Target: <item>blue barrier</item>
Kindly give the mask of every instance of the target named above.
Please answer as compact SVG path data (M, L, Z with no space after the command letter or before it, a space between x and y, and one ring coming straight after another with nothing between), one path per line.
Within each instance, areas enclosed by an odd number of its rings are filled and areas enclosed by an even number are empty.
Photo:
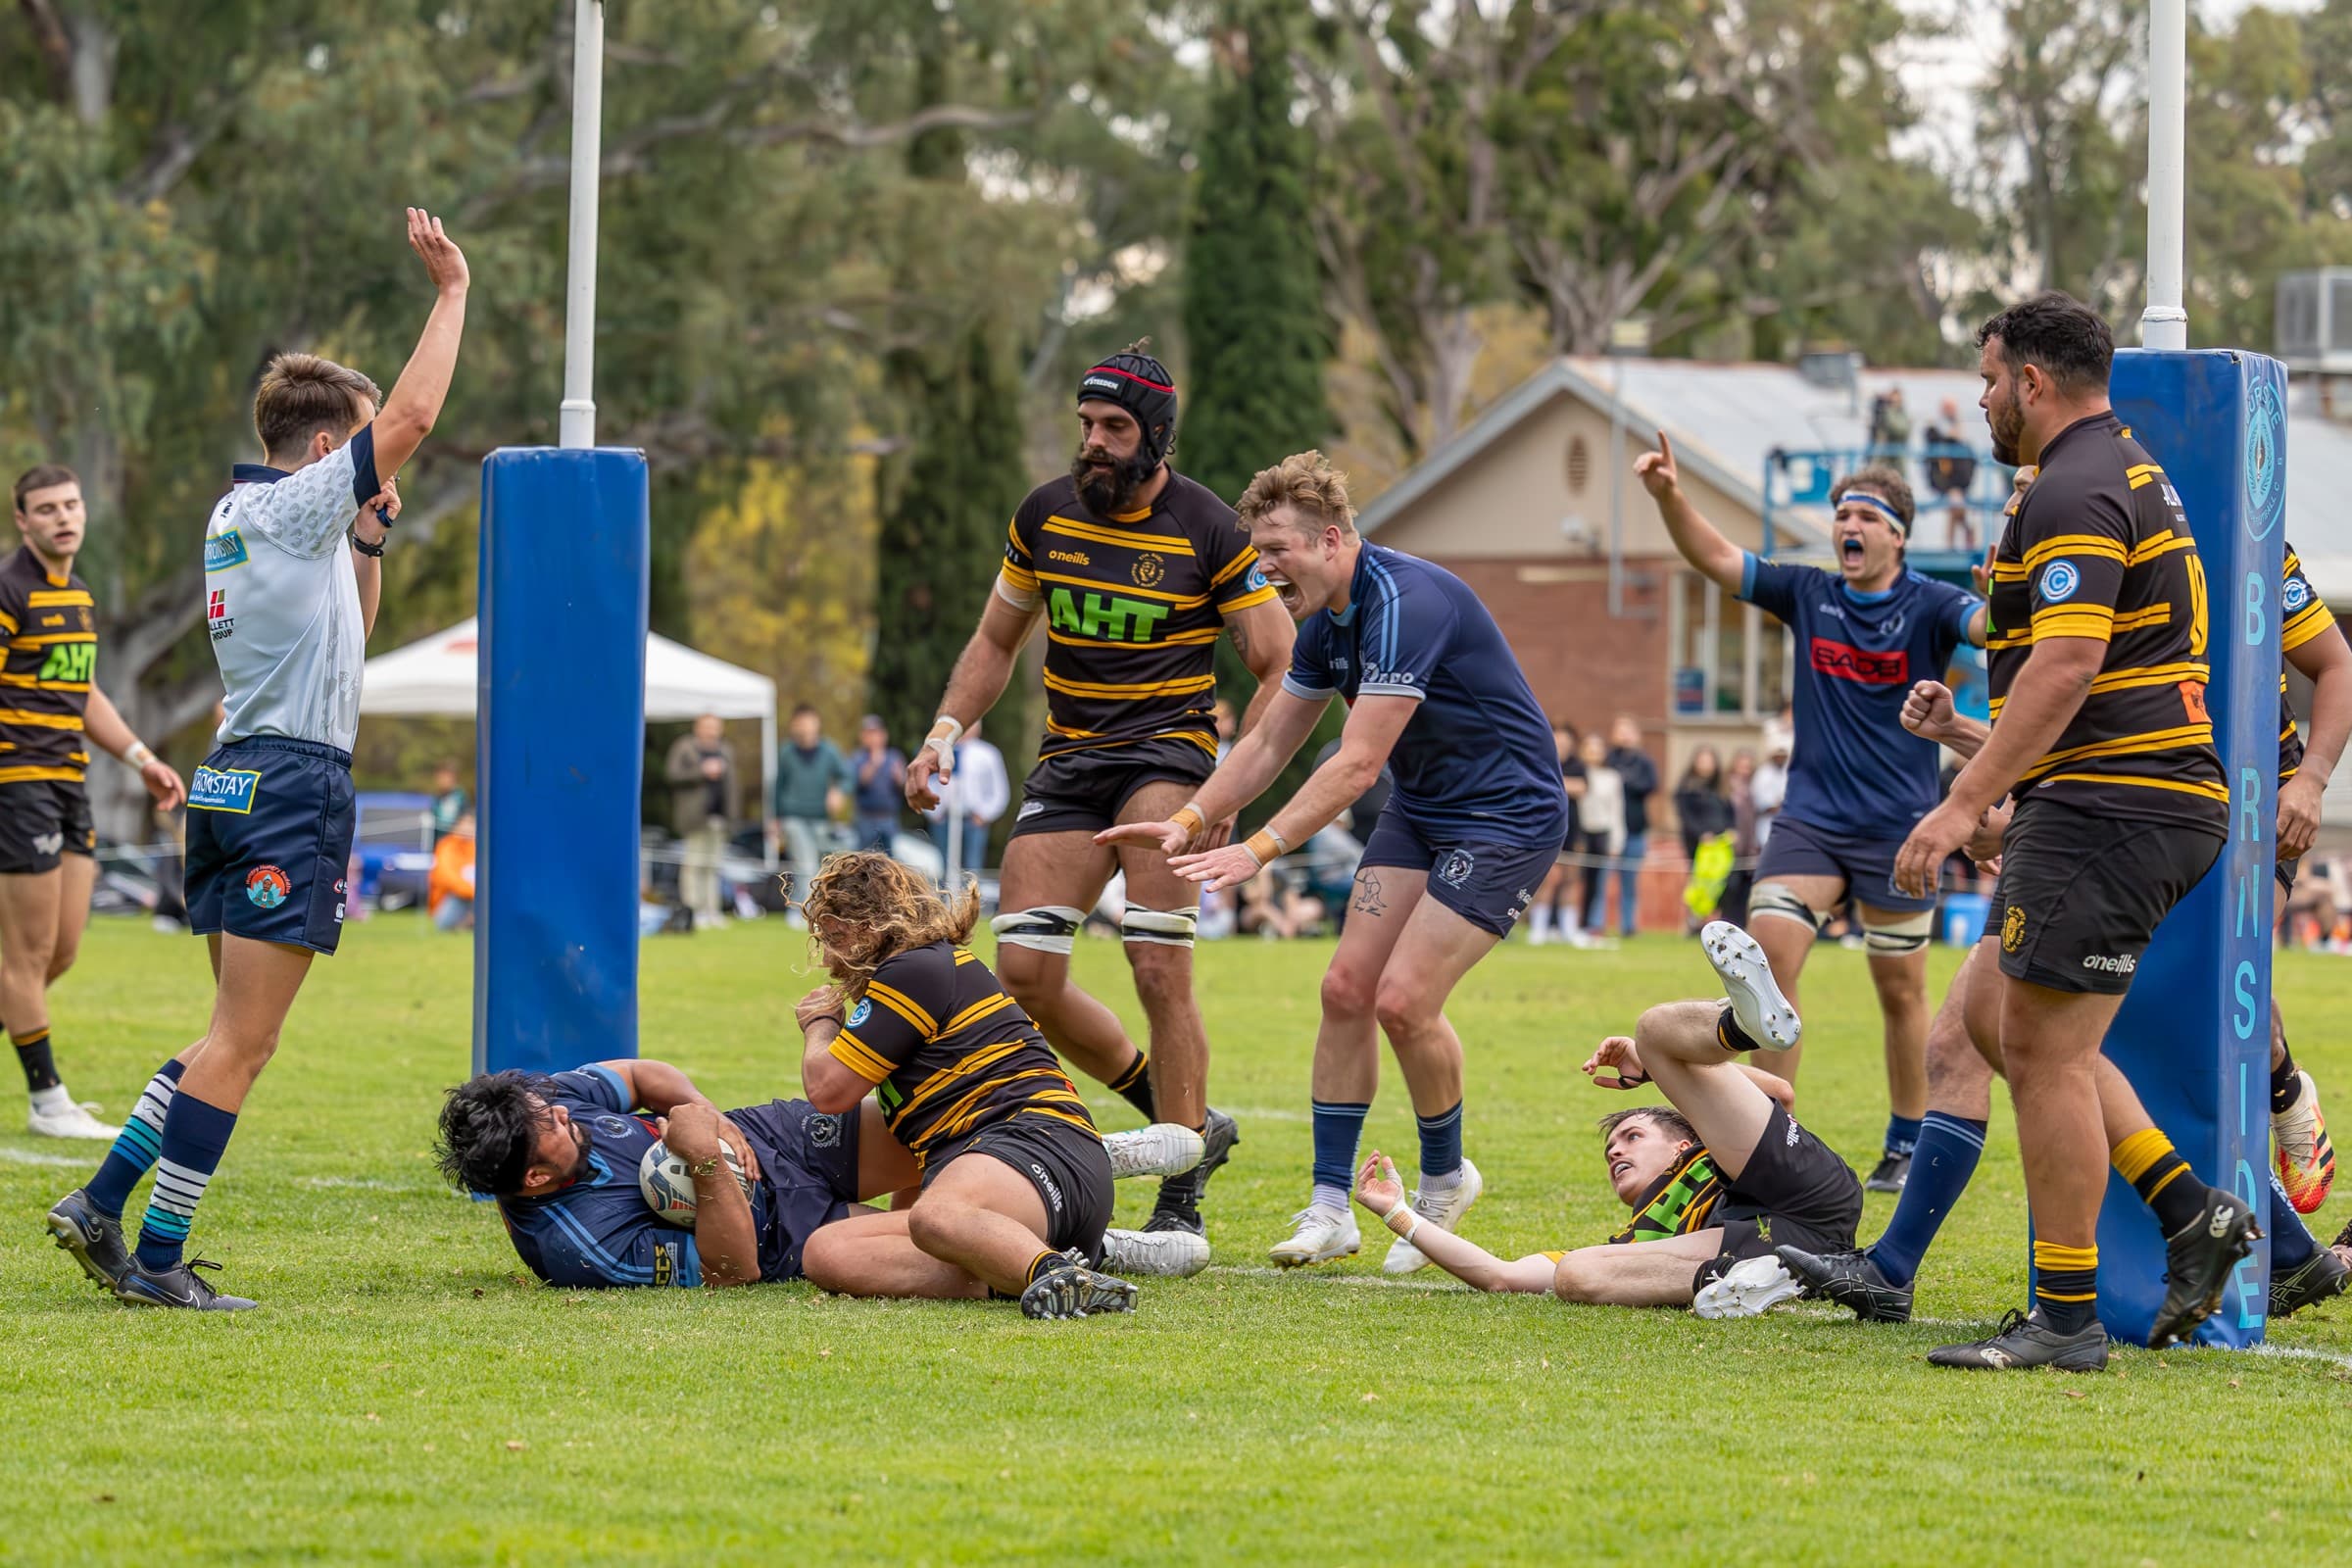
M484 462L479 590L478 850L473 1054L475 1070L559 1071L592 1060L637 1054L639 832L644 736L643 701L650 550L648 469L642 453L619 450L502 449Z
M2107 1039L2106 1050L2199 1177L2234 1191L2261 1216L2270 1127L2267 1097L2279 637L2277 599L2282 562L2285 368L2264 356L2231 351L2126 352L2116 358L2111 394L2118 413L2164 470L2192 525L2207 586L2211 676L2206 699L2233 803L2230 841L2212 872L2163 922ZM2143 1344L2162 1297L2166 1254L2158 1227L2128 1183L2112 1173L2098 1230L2101 1320L2115 1338ZM2262 1339L2268 1298L2269 1249L2264 1241L2230 1277L2221 1310L2197 1333L2199 1343L2242 1348Z

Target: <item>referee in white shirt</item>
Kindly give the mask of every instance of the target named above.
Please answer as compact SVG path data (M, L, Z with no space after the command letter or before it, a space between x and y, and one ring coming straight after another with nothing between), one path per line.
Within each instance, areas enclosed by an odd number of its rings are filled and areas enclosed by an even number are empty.
M204 540L208 624L226 691L217 749L190 780L185 894L193 930L208 936L218 994L206 1036L157 1072L96 1177L51 1209L49 1229L91 1277L128 1304L233 1311L256 1303L217 1293L181 1256L196 1206L224 1152L247 1093L276 1048L285 1018L316 954L333 954L339 938L355 816L350 769L366 648L380 594L380 557L399 505L392 478L433 427L451 384L463 328L469 272L437 219L409 208L408 237L438 293L419 341L388 399L363 374L308 354L280 354L264 372L254 410L266 463L236 466L232 488L216 506ZM157 1173L134 1254L125 1252L120 1215L139 1176L152 1164Z

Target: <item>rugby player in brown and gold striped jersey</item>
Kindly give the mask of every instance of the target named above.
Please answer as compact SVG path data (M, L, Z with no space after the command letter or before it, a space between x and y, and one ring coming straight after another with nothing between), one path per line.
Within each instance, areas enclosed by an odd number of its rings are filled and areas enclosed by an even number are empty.
M97 636L94 599L73 564L85 536L86 513L76 474L58 465L41 465L21 475L14 488L14 516L24 544L0 564L0 628L9 639L0 671L0 1009L25 1074L29 1096L28 1132L45 1136L107 1141L121 1129L99 1122L64 1087L56 1070L45 991L74 962L96 877L95 837L84 784L89 741L137 770L156 801L168 809L185 797L179 777L134 735L94 681Z
M2098 1369L2106 1363L2106 1334L2097 1317L2097 1223L2110 1149L2098 1083L2101 1043L2157 924L2211 867L2226 841L2229 801L2206 709L2208 619L2203 567L2172 485L2117 417L2107 396L2113 337L2095 311L2051 291L1998 314L1979 330L1984 400L1997 460L2039 469L1995 551L1987 646L1994 724L1943 803L1917 826L1897 857L1897 887L1917 892L2003 796L2015 794L1995 909L2000 935L2000 1048L2013 1095L2034 1231L2034 1310L1984 1341L1936 1350L1933 1363L1959 1367ZM2184 1334L2217 1305L2227 1271L2259 1231L2235 1195L2189 1180L2171 1185L2197 1205L2192 1222L2168 1235L2168 1290L2150 1344ZM2116 1167L2136 1185L2148 1173L2138 1151L2116 1150ZM2164 1145L2167 1174L2180 1159Z
M1294 625L1256 570L1255 554L1226 502L1169 467L1178 402L1169 372L1138 345L1088 369L1076 392L1081 443L1070 472L1031 492L1013 515L1004 564L978 628L953 672L934 728L907 767L906 797L919 809L933 807L952 776L956 742L1003 695L1017 654L1041 619L1047 624L1048 733L1024 790L1001 872L998 961L1006 987L1064 1057L1128 1098L1147 1118L1201 1130L1209 1151L1199 1169L1164 1183L1148 1230L1200 1233L1200 1189L1236 1141L1235 1124L1206 1106L1207 1043L1192 989L1192 942L1200 890L1174 874L1157 846L1096 844L1100 829L1174 818L1216 764L1214 642L1226 635L1261 684L1243 724L1251 725L1290 663ZM1070 981L1072 938L1116 870L1125 874L1124 946L1149 1025L1150 1055L1139 1052L1109 1008ZM1229 823L1194 823L1193 849L1216 847L1230 834Z
M803 1000L797 1013L806 1038L801 1078L808 1101L823 1113L850 1112L874 1091L887 1129L916 1157L923 1191L908 1208L852 1216L810 1235L801 1260L809 1280L841 1295L950 1298L999 1294L1019 1298L1029 1317L1064 1317L1133 1309L1135 1287L1099 1270L1112 1205L1112 1162L1071 1081L1020 1006L965 944L978 918L978 893L969 885L944 897L924 876L877 852L832 856L807 894L804 910L833 983Z

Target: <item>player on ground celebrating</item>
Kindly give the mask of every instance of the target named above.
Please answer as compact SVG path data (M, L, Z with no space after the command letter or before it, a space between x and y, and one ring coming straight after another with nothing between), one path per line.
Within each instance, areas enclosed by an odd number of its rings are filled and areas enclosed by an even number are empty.
M1904 558L1914 514L1913 493L1897 470L1874 466L1838 479L1832 536L1839 557L1838 572L1769 562L1731 543L1701 515L1682 490L1671 445L1661 431L1658 450L1637 459L1636 467L1682 557L1723 588L1788 624L1798 645L1794 747L1787 798L1757 870L1748 922L1791 998L1823 918L1851 896L1859 905L1872 977L1883 1012L1890 1108L1884 1154L1866 1183L1872 1191L1900 1191L1926 1109L1927 957L1936 890L1906 895L1891 883L1894 856L1908 831L1939 801L1938 757L1936 747L1904 733L1896 717L1913 680L1941 677L1961 643L1984 644L1984 605L1969 593L1910 571ZM1773 1064L1793 1079L1801 1052L1791 1051Z
M1206 1107L1207 1043L1191 983L1199 890L1170 872L1165 855L1142 843L1113 853L1094 837L1112 823L1155 821L1174 812L1215 766L1213 643L1225 634L1261 683L1244 725L1256 721L1288 662L1293 629L1254 569L1256 557L1224 502L1168 466L1179 410L1169 372L1137 347L1089 368L1077 389L1081 443L1070 473L1033 491L1012 518L1004 563L978 629L953 670L936 724L907 768L906 798L921 810L935 806L959 736L997 702L1038 619L1047 619L1049 731L1011 830L1001 874L998 961L1005 984L1059 1054L1129 1100L1151 1121L1201 1129L1209 1152L1198 1170L1164 1184L1147 1229L1201 1232L1200 1188L1238 1140L1234 1122ZM1124 946L1150 1028L1150 1056L1138 1051L1111 1010L1069 978L1074 936L1116 869L1125 873ZM1198 824L1194 847L1223 844L1231 823Z
M1915 828L1897 858L1896 885L1914 895L1932 890L1937 870L2006 795L2018 802L2001 845L1999 1040L2017 1116L2034 1234L2034 1307L1984 1342L1939 1348L1930 1360L1961 1368L2104 1367L2108 1338L2096 1315L2096 1225L2112 1142L2102 1119L2100 1045L2157 924L2211 867L2226 841L2229 799L2204 704L2206 622L2201 562L2161 467L2127 434L2107 400L2113 337L2094 311L2052 291L2010 308L1980 328L1984 402L1999 461L2039 466L1994 555L1989 647L1994 724L1943 802ZM2175 1291L2215 1278L2249 1248L2255 1222L2232 1196L2208 1188L2198 1219L2170 1240Z
M1342 475L1313 451L1258 473L1241 500L1240 513L1286 611L1302 622L1289 673L1259 722L1173 820L1109 829L1102 840L1163 847L1182 876L1215 889L1236 886L1323 827L1391 768L1395 790L1366 842L1349 915L1325 981L1313 1070L1314 1194L1271 1257L1285 1267L1351 1255L1361 1244L1348 1201L1358 1136L1378 1081L1377 1030L1386 1033L1406 1080L1421 1132L1416 1216L1448 1231L1481 1193L1481 1175L1462 1155L1462 1047L1443 1009L1453 987L1510 929L1557 858L1568 808L1548 723L1490 612L1458 578L1435 565L1362 540ZM1335 695L1350 707L1340 748L1250 842L1183 856L1205 822L1221 821L1256 799L1288 761ZM1397 1241L1383 1261L1386 1273L1408 1273L1427 1261L1413 1243Z
M98 1175L50 1210L49 1229L85 1269L128 1304L236 1311L256 1303L217 1293L181 1256L196 1207L227 1146L245 1097L276 1048L281 1028L316 954L333 954L340 935L354 817L349 751L356 737L365 650L381 587L380 559L397 500L391 480L431 429L449 389L462 335L468 279L465 258L428 214L408 210L408 235L438 294L416 350L388 399L361 373L307 354L279 355L264 373L254 409L266 464L237 466L231 490L214 507L204 543L213 643L227 694L217 749L191 781L185 886L193 930L209 936L218 993L206 1036L158 1070ZM157 1168L134 1257L124 1252L119 1214L148 1166Z
M14 514L24 545L0 564L0 627L9 637L0 675L0 1007L28 1086L27 1131L37 1136L107 1140L122 1131L98 1122L62 1083L56 1065L46 991L74 962L96 877L95 840L84 783L89 741L140 772L148 791L167 808L182 800L181 780L131 732L94 681L97 636L93 596L73 565L85 536L86 516L77 477L70 468L43 464L21 475L14 486Z
M1788 1115L1793 1091L1785 1078L1733 1060L1738 1053L1792 1050L1801 1029L1795 1011L1779 992L1759 945L1737 926L1713 921L1700 933L1703 949L1729 994L1726 1001L1686 1001L1650 1008L1633 1036L1606 1039L1583 1067L1598 1087L1629 1090L1654 1081L1670 1104L1619 1110L1601 1120L1611 1185L1634 1218L1605 1245L1532 1254L1506 1263L1462 1238L1428 1227L1405 1206L1392 1166L1376 1150L1357 1174L1356 1199L1400 1237L1414 1240L1439 1266L1482 1291L1556 1294L1562 1300L1635 1306L1690 1305L1704 1318L1751 1316L1797 1294L1798 1286L1773 1256L1774 1243L1792 1238L1850 1238L1863 1205L1860 1185L1838 1154Z

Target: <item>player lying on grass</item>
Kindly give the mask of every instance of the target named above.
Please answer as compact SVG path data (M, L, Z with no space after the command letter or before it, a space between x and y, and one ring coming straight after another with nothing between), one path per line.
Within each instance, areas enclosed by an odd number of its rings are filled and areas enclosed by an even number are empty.
M874 1090L884 1126L911 1152L921 1172L922 1193L905 1209L850 1217L820 1233L803 1252L808 1279L845 1295L934 1298L1010 1297L1033 1318L1133 1310L1136 1289L1100 1268L1112 1202L1112 1163L1081 1099L1034 1023L965 944L979 916L979 899L971 883L950 896L886 855L866 852L830 857L814 879L803 907L831 983L805 997L796 1012L806 1038L801 1082L819 1111L847 1112ZM1187 1228L1149 1233L1164 1272L1188 1272L1206 1261L1207 1238Z
M801 1278L803 1249L818 1228L858 1212L864 1202L917 1190L922 1176L914 1157L889 1134L880 1107L870 1101L836 1116L794 1099L720 1112L680 1068L657 1060L622 1058L546 1077L512 1071L482 1075L451 1091L441 1116L437 1160L452 1184L494 1198L522 1263L547 1283L565 1287L727 1286ZM698 1197L690 1232L659 1218L643 1198L637 1172L656 1140L690 1165ZM1111 1157L1119 1175L1159 1175L1200 1157L1200 1139L1186 1129L1160 1125L1118 1136ZM718 1149L722 1135L741 1159L749 1187L732 1180ZM1108 1232L1114 1250L1128 1233Z
M1600 1088L1629 1089L1655 1082L1670 1104L1621 1109L1601 1119L1609 1180L1634 1218L1606 1244L1502 1261L1463 1238L1425 1224L1406 1202L1393 1164L1376 1150L1356 1176L1355 1199L1398 1235L1413 1239L1433 1262L1481 1291L1556 1294L1562 1300L1639 1306L1691 1306L1703 1317L1752 1316L1798 1292L1772 1252L1774 1242L1806 1237L1848 1248L1862 1208L1861 1185L1840 1157L1788 1114L1794 1091L1779 1076L1735 1061L1735 1054L1751 1050L1787 1051L1799 1040L1800 1021L1778 990L1760 947L1741 929L1719 920L1704 928L1701 944L1730 997L1723 1002L1693 1000L1662 1004L1642 1013L1634 1036L1605 1039L1583 1068Z
M728 1286L800 1277L802 1248L817 1227L851 1213L855 1204L913 1186L919 1178L913 1158L881 1128L879 1111L870 1104L830 1116L796 1099L720 1113L680 1068L657 1060L621 1059L544 1077L514 1071L482 1075L451 1091L441 1115L437 1160L453 1184L494 1198L522 1263L548 1283L567 1287ZM658 1139L693 1170L698 1204L691 1232L659 1219L640 1191L639 1163ZM742 1161L749 1191L735 1181L718 1150L722 1135Z

